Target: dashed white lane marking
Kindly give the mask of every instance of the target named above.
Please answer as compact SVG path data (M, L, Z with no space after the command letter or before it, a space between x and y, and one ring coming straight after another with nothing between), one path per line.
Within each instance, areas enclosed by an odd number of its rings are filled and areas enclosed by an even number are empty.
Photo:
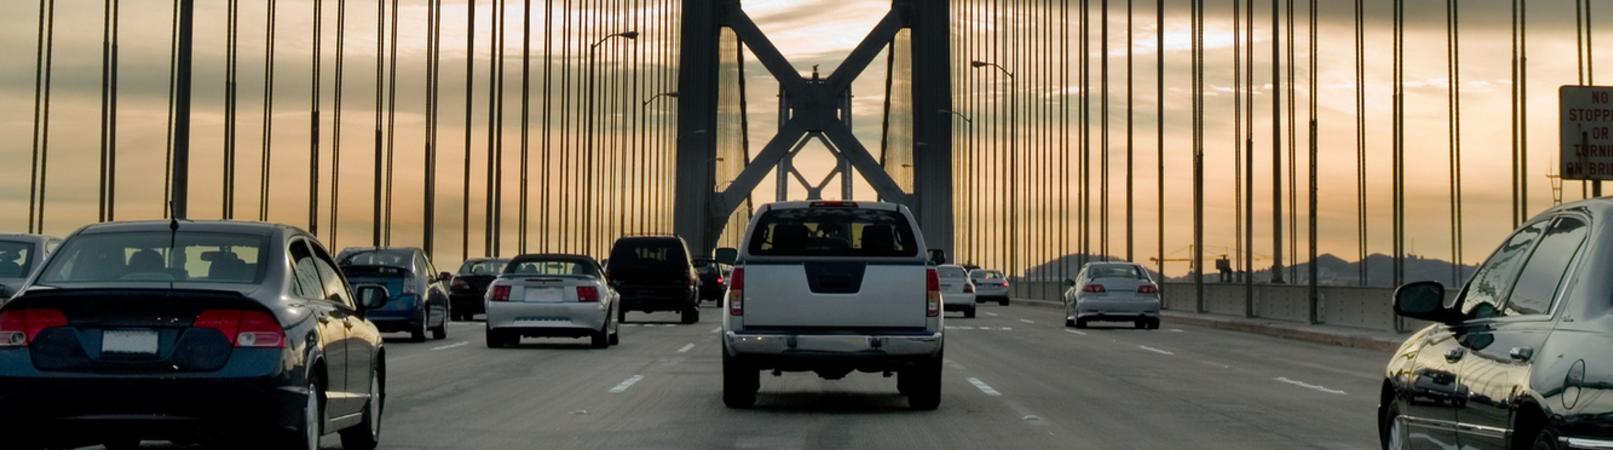
M717 327L710 330L710 333L716 334L721 332L721 327Z
M1169 330L1169 331L1175 333L1182 333L1185 331L1184 330L1178 328L1174 328Z
M1228 365L1213 362L1209 361L1199 361L1205 364L1217 367L1224 369L1229 369L1232 368Z
M1140 349L1165 355L1171 356L1175 356L1175 353L1161 349L1144 345L1138 345Z
M1297 386L1326 393L1338 395L1348 395L1345 391L1327 388L1323 386L1310 384L1285 377L1278 377L1273 379L1280 382Z
M611 393L622 393L641 380L645 377L641 375L633 375L633 376L625 380L608 391Z
M677 350L677 353L685 353L694 348L696 344L688 343L683 346Z
M994 317L998 317L999 315L998 313L990 312L985 312L986 315Z
M947 366L957 370L964 370L965 366L962 365L951 359L944 359L944 362Z
M1002 394L978 378L971 377L966 380L969 382L982 392L989 396L1001 396Z
M638 327L639 325L640 324L628 323L623 323L618 325L625 327Z
M1014 329L1010 327L1001 327L1000 330L1005 331L1011 331Z
M1034 324L1035 322L1031 320L1027 319L1019 319L1019 321L1028 324Z
M1071 329L1065 329L1066 332L1074 334L1084 336L1088 334L1084 332Z
M435 347L430 350L437 351L449 349L468 345L470 343L467 341L462 341L457 343Z

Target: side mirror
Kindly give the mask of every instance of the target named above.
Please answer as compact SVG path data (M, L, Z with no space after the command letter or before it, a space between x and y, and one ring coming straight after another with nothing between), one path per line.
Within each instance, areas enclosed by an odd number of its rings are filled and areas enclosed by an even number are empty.
M928 252L929 262L933 265L943 265L948 263L945 251L941 249L930 249Z
M384 286L376 285L361 285L354 288L355 295L360 309L366 311L376 309L382 307L388 300L390 295L388 291Z
M1461 319L1460 311L1445 305L1445 289L1442 284L1434 281L1421 281L1403 285L1394 291L1394 310L1397 315L1410 318L1442 323L1451 323Z
M1074 279L1072 279L1068 278L1064 280L1064 285L1067 287L1073 287L1077 284L1076 283Z
M452 280L454 276L448 272L440 272L437 277L437 281L444 282L448 282Z

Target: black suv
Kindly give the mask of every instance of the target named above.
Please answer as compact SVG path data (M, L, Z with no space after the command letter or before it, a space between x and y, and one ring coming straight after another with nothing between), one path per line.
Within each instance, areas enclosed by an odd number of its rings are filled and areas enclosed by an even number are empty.
M628 310L645 312L668 311L680 312L683 323L695 323L699 321L698 302L699 278L690 258L685 242L677 236L623 237L614 243L607 265L607 276L615 286L621 298L621 306L618 310L618 321L625 321L625 315Z
M712 300L720 306L727 289L727 282L733 268L731 264L726 264L707 258L696 258L694 263L699 275L699 297L700 301Z

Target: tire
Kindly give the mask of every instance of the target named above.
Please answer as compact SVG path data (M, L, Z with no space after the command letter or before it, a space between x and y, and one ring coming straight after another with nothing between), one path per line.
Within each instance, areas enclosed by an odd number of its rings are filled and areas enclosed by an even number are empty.
M1134 322L1134 329L1147 329L1148 325L1148 321L1145 319L1140 319L1135 321Z
M340 430L339 434L342 445L345 450L373 450L378 446L385 400L383 379L377 369L371 368L371 378L370 397L363 410L361 423L346 429Z
M1074 327L1078 329L1084 329L1088 327L1087 321L1084 319L1080 319L1078 318L1074 320Z
M601 329L592 333L590 345L592 349L603 349L609 347L609 337L608 324L606 325L602 325Z
M1530 448L1533 450L1557 450L1560 448L1558 435L1548 426L1543 426L1540 431L1536 434L1533 444Z
M437 340L443 340L447 338L447 332L446 328L447 324L447 320L445 320L444 323L435 328L431 329L432 339Z
M1155 318L1150 320L1148 327L1149 329L1156 330L1160 329L1161 325L1161 319Z
M998 302L1002 306L1009 306L1010 304L1010 299L1005 297Z
M976 316L976 309L972 307L964 312L965 318L975 318Z
M278 448L290 450L318 450L320 439L323 435L323 424L325 401L323 388L316 382L310 379L306 387L309 393L304 404L298 411L303 417L299 424L292 430L280 430L279 439L274 439L279 443Z
M1392 398L1386 401L1390 404L1380 418L1379 434L1380 440L1380 448L1384 450L1402 450L1406 448L1406 441L1405 430L1399 422L1399 408Z
M608 340L609 340L608 345L612 346L616 346L620 344L620 334L619 330L614 332L610 333Z
M427 317L423 316L421 321L411 333L410 340L417 343L426 341L428 329L426 322Z
M700 318L699 315L699 311L697 306L692 306L683 310L680 315L682 324L691 324L698 323Z
M110 440L102 443L102 446L109 450L127 450L140 448L140 440L136 439L117 439L115 440Z
M496 349L506 347L504 340L500 334L494 330L490 329L485 329L485 335L486 347Z
M626 318L627 309L617 309L617 324L623 323L627 323Z
M1076 320L1067 318L1065 322L1065 326L1068 327L1075 327L1076 325Z
M728 408L735 409L749 408L754 406L759 388L760 371L746 366L729 355L724 347L722 356L723 372L723 401Z
M905 384L910 408L915 410L928 411L938 409L941 400L942 368L942 360L939 356L931 360L902 371L898 373L899 390L903 390L901 385ZM907 379L904 384L903 379Z

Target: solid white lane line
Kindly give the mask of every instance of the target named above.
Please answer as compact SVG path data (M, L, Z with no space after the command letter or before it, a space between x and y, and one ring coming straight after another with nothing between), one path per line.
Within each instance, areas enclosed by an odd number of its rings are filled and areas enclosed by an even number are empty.
M994 317L998 317L999 315L998 313L990 312L985 312L986 315Z
M971 377L966 380L979 389L979 390L989 396L1001 396L1002 394L978 378Z
M1278 377L1273 379L1280 382L1297 386L1321 392L1338 395L1348 395L1345 391L1327 388L1323 386L1310 384L1285 377Z
M685 353L694 348L696 344L689 343L684 345L684 346L677 350L677 353Z
M1088 334L1084 332L1071 329L1066 329L1063 331L1077 335L1078 335L1084 336Z
M1025 319L1019 319L1019 321L1028 324L1034 324L1035 322L1031 320Z
M1140 349L1165 355L1174 357L1175 353L1161 349L1144 345L1138 345Z
M467 341L462 341L457 343L435 347L430 350L437 351L449 349L468 345L470 343Z
M641 380L645 377L641 375L633 375L633 376L625 380L608 391L611 393L622 393Z

